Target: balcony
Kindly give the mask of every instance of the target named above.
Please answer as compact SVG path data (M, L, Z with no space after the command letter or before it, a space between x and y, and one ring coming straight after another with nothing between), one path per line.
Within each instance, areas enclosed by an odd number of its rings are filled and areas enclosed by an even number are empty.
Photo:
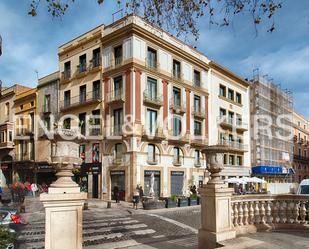
M88 70L90 72L98 71L101 70L101 58L99 57L94 57L89 61L89 65Z
M163 104L162 97L161 95L159 96L160 95L150 94L151 93L147 90L145 90L143 94L143 98L144 104L155 108L160 108Z
M51 109L50 104L44 104L42 109L43 109L42 113L44 114L48 114L51 113Z
M217 122L221 127L226 128L228 128L233 129L231 128L236 128L236 130L241 131L247 131L248 129L248 124L245 123L240 120L235 119L230 117L219 117L217 118Z
M294 155L294 159L299 161L308 162L309 162L309 157L300 156L298 155Z
M106 97L106 102L110 104L120 103L124 102L125 98L123 91L123 89L118 89L120 90L113 91L108 93Z
M15 134L16 132L16 136L27 136L31 135L30 136L34 135L34 127L31 125L24 125L24 128L16 129Z
M236 129L239 131L247 131L248 129L248 124L243 122L240 120L236 120Z
M193 106L192 109L192 114L195 118L200 119L204 119L206 118L206 114L205 109L201 108L198 108Z
M85 75L87 71L87 65L86 63L82 63L82 64L77 65L77 67L75 75L78 79L79 78L85 76Z
M156 129L156 130L152 132L149 128L143 127L143 131L142 136L144 139L155 141L160 141L165 139L166 137L163 132L163 129L159 127L157 128Z
M0 150L5 149L14 149L14 142L10 141L6 141L4 142L0 142Z
M245 145L245 144L233 141L230 141L221 139L219 142L219 145L229 146L228 147L230 151L239 152L247 152L248 150L248 145Z
M193 136L190 141L190 144L195 147L200 147L204 146L208 144L207 138L203 136Z
M68 82L71 78L71 70L67 70L61 73L61 82L63 83Z
M111 128L111 136L122 136L123 134L123 124L119 124L121 125L115 125L112 127Z
M179 133L177 133L172 130L169 130L168 133L168 139L169 143L174 144L189 144L190 140L190 135L186 133L186 134L175 135Z
M60 102L60 109L61 111L65 111L70 109L82 106L93 103L99 103L101 100L101 96L100 92L96 91L98 92L89 92L84 95L81 95L75 96Z
M176 100L173 98L171 98L170 101L170 109L176 114L183 115L186 111L186 104L185 102L180 100Z

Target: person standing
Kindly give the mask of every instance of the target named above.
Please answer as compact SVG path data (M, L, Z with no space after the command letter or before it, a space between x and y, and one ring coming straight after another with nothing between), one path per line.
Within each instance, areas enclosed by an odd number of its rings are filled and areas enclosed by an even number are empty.
M144 200L143 199L144 194L142 186L139 187L139 192L140 200Z
M116 200L116 204L117 203L121 202L119 200L119 190L118 186L114 186L113 192L114 198Z
M134 207L137 211L138 202L139 204L140 194L140 189L138 184L133 195L133 209Z
M31 190L34 198L35 196L36 198L36 194L38 190L37 184L36 183L32 183L31 186Z

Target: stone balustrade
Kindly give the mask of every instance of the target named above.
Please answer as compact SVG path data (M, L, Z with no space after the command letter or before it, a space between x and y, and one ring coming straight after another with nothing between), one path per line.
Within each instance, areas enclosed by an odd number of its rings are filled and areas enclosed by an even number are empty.
M236 232L236 234L242 234L250 232L254 232L260 230L287 229L309 229L309 195L240 195L240 196L231 196L231 215L232 225Z

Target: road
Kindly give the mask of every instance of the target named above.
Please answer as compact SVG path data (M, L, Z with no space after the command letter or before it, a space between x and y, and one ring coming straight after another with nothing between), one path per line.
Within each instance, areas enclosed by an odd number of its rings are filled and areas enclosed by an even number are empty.
M83 232L83 248L91 249L136 248L159 248L174 249L176 248L185 249L197 248L197 233L199 225L200 215L200 206L165 210L146 211L140 210L136 212L129 208L125 207L118 207L113 210L109 210L97 208L92 208L90 206L89 210L84 211ZM43 210L32 215L28 213L28 216L32 216L28 225L25 226L18 237L19 249L34 249L44 248L44 238L45 228Z

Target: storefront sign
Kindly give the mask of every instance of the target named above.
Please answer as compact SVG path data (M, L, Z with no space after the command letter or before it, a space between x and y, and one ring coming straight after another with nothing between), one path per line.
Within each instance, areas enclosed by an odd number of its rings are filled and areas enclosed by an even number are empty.
M152 172L153 173L155 174L153 175L159 177L160 175L160 171L152 170L145 170L144 172L144 176L151 176Z
M111 171L110 174L113 175L125 175L125 171Z
M171 174L173 176L184 176L184 172L182 171L172 171Z
M51 165L37 165L37 171L46 171L50 172L55 171L54 167Z

